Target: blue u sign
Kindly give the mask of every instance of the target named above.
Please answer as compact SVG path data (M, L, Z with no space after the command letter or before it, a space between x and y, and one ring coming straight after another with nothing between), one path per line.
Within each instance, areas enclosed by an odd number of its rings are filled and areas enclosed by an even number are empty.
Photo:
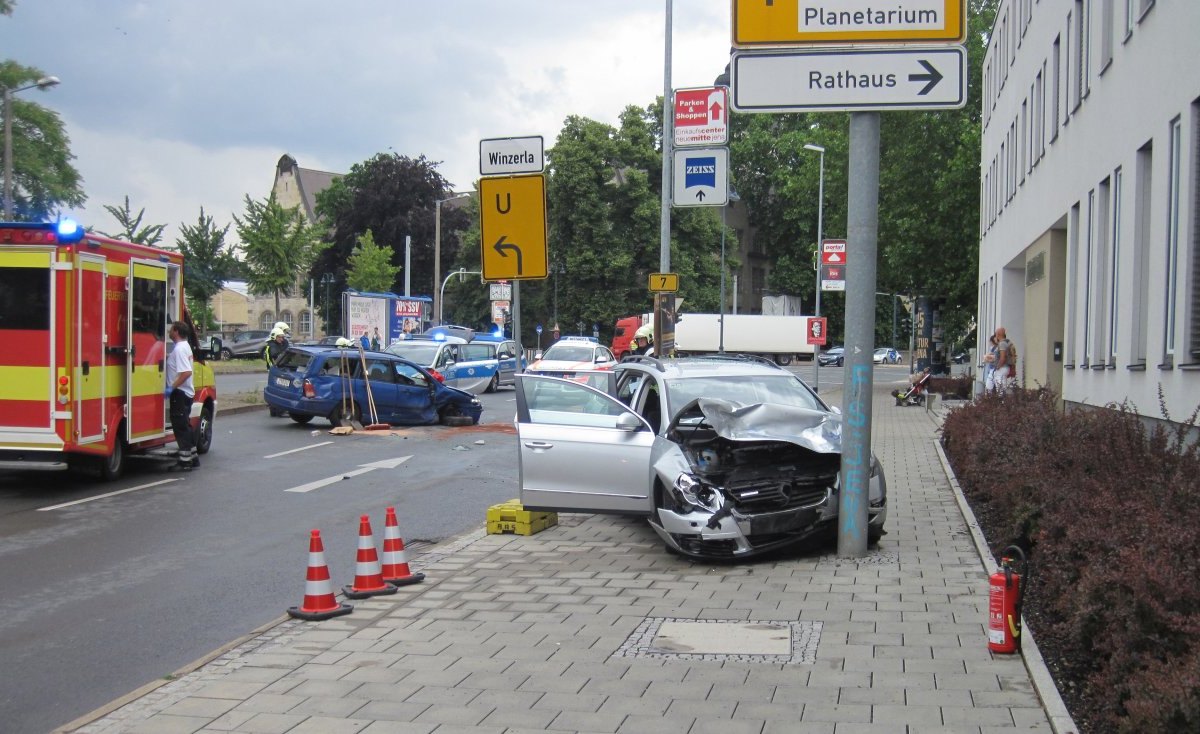
M685 188L699 186L716 187L716 157L692 157L685 160Z

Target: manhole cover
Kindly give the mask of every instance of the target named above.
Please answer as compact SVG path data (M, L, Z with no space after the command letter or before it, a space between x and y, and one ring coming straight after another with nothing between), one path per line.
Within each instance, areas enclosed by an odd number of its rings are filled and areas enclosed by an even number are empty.
M613 657L635 657L668 660L734 661L782 664L813 664L821 630L821 622L764 620L702 620L671 618L646 618L615 653Z

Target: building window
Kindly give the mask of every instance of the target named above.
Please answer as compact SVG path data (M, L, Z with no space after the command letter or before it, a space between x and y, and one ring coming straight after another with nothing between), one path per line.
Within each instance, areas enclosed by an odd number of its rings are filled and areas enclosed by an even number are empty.
M1057 138L1061 121L1061 39L1057 36L1053 42L1052 65L1052 83L1053 103L1052 112L1051 143Z
M1084 66L1086 55L1085 49L1086 35L1086 18L1084 14L1084 0L1074 0L1075 11L1068 16L1068 27L1072 43L1071 56L1073 74L1068 75L1071 81L1069 89L1070 99L1069 109L1072 114L1076 112L1082 101L1086 71Z
M1181 170L1182 126L1180 117L1171 122L1169 144L1167 205L1168 203L1167 238L1166 297L1164 317L1164 352L1169 358L1175 354L1175 343L1178 289L1180 209L1181 199L1180 187L1181 179Z
M1088 193L1085 228L1081 234L1084 238L1083 287L1083 335L1084 347L1083 366L1089 366L1094 362L1093 341L1095 322L1093 317L1094 307L1094 292L1093 285L1094 279L1093 264L1095 259L1096 233L1095 189Z
M265 330L270 330L275 322L274 313L273 311L263 311L259 317L259 328Z
M279 317L278 321L284 322L286 324L290 327L292 325L293 317L293 313L289 310L286 309L281 311Z
M1080 18L1080 25L1081 31L1080 44L1082 52L1080 67L1080 100L1087 97L1090 91L1090 81L1091 59L1093 40L1092 22L1093 18L1091 0L1082 0L1082 8Z
M1145 364L1147 360L1148 324L1150 227L1150 216L1152 197L1153 165L1153 143L1148 141L1138 152L1136 159L1134 202L1134 238L1132 243L1134 255L1134 287L1131 306L1131 329L1133 336L1131 355L1133 362Z
M1068 219L1068 269L1067 320L1065 353L1067 361L1065 366L1074 367L1077 360L1075 350L1077 342L1078 307L1080 276L1079 264L1081 239L1080 234L1080 204L1076 203L1071 208Z
M1125 22L1125 40L1127 40L1132 34L1137 15L1136 8L1137 0L1124 0L1125 8L1124 18Z
M1111 238L1109 313L1108 336L1108 363L1115 365L1118 352L1117 344L1119 313L1119 281L1122 191L1122 172L1119 167L1114 173L1112 181L1112 201L1111 205L1112 217Z
M1112 290L1109 280L1114 274L1109 268L1109 245L1111 202L1111 179L1105 178L1097 188L1097 196L1095 201L1096 215L1094 239L1094 298L1093 321L1094 346L1091 360L1093 364L1107 364L1109 355L1108 344L1109 331L1107 321L1110 310L1108 300Z
M1192 270L1190 308L1190 338L1189 353L1192 361L1200 360L1200 100L1191 105L1193 130L1191 137L1193 142L1191 168L1193 174L1190 220L1192 228L1191 264Z
M300 311L299 320L299 334L314 335L312 324L312 316L311 312L307 310Z
M1045 139L1045 86L1044 82L1045 62L1043 63L1042 71L1039 71L1036 77L1035 105L1036 109L1034 125L1035 129L1035 138L1034 148L1036 152L1034 156L1035 161L1040 161L1044 153Z
M764 268L752 268L752 289L755 296L759 296L766 290L766 276Z
M1114 4L1115 0L1102 0L1102 7L1100 49L1100 71L1102 75L1113 60L1113 45L1115 10Z

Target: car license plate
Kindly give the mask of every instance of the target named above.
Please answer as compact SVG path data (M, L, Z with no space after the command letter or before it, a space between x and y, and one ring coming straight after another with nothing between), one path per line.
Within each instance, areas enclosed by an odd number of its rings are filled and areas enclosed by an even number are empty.
M282 377L276 377L275 380L276 384L281 387L290 387L291 382L288 378Z
M752 535L771 534L801 530L814 524L817 518L817 511L812 508L798 508L798 509L752 515L750 519L750 530Z

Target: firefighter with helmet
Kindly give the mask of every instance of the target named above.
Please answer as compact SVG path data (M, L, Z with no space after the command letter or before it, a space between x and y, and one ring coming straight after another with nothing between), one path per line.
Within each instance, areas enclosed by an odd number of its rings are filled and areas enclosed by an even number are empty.
M634 338L634 344L630 353L636 355L654 356L653 337L653 329L651 325L646 324L641 326L635 331Z
M270 337L263 350L263 355L268 371L271 369L284 354L288 348L288 344L285 331L276 327L271 332ZM269 412L272 417L280 417L286 415L286 413L273 407L269 407Z

